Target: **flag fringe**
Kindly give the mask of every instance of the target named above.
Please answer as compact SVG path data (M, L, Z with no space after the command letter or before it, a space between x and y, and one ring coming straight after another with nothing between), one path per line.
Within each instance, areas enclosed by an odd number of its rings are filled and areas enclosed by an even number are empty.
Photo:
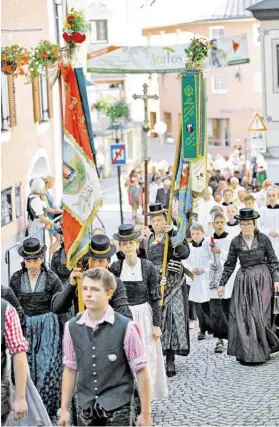
M84 237L88 231L89 227L97 215L99 211L103 204L103 198L101 198L95 202L93 210L87 220L87 221L83 223L82 227L78 235L75 239L72 245L68 250L67 255L67 269L71 269L76 266L77 262L85 255L87 254L89 247L89 242L72 258L73 255L80 245ZM70 215L74 216L72 211L67 208L67 206L63 206L64 210L66 210Z

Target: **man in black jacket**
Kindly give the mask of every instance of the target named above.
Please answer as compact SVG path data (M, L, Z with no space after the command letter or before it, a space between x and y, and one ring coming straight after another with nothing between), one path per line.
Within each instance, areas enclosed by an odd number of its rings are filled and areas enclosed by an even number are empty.
M53 312L58 314L68 312L74 303L74 316L78 313L77 281L77 280L82 278L82 272L80 268L77 267L72 270L68 283L64 287L63 291L60 292L53 296L52 305ZM110 243L110 239L104 235L96 235L92 237L88 254L89 258L88 265L89 269L97 267L105 268L109 269L110 258L116 253L116 247ZM132 318L131 312L129 308L125 286L119 278L116 277L117 287L110 301L110 304L115 311L127 317Z

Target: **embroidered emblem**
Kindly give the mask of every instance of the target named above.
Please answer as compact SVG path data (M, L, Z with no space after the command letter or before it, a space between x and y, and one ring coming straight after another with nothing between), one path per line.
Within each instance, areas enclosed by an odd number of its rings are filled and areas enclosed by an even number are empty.
M108 358L111 362L114 362L117 358L118 357L114 354L110 354L109 353Z

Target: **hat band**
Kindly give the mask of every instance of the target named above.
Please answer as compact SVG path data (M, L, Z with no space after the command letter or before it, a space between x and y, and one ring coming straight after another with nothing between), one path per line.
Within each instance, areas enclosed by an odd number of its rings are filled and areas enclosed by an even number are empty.
M163 210L157 210L159 211L150 212L152 211L149 212L151 215L163 213Z
M23 252L27 255L35 255L40 253L42 249L41 247L39 250L31 252L29 251L23 250Z
M96 250L92 248L92 247L90 243L90 249L92 252L93 253L103 255L101 254L105 254L108 253L111 249L110 247L107 249L100 251Z
M118 233L117 234L119 237L126 238L134 237L136 234L136 232L131 233L133 234L126 234L126 235Z

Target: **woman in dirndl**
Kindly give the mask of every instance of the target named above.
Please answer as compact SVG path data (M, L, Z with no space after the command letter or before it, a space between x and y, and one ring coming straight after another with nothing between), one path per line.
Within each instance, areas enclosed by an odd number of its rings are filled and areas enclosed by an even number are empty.
M15 272L11 278L9 286L14 292L25 314L26 322L26 337L29 343L27 354L31 378L41 397L50 418L56 420L57 412L60 405L62 374L63 369L62 360L62 341L58 318L58 315L52 312L52 301L53 295L63 289L61 282L54 272L47 269L43 262L45 247L38 239L28 237L18 249L19 256L23 257L23 261L21 270Z
M275 292L279 292L279 262L276 256L270 240L267 236L256 229L255 221L260 215L250 208L243 208L235 218L240 221L241 233L232 240L227 258L219 285L218 294L220 298L224 298L225 286L233 273L239 258L240 267L236 275L230 305L230 310L228 338L228 355L235 356L238 361L243 364L253 364L264 363L270 359L270 354L279 351L279 341L272 329L272 298Z
M161 312L160 303L161 295L156 271L153 265L149 260L138 258L139 243L138 239L141 233L140 231L135 231L134 226L129 224L119 225L118 232L112 237L118 241L122 257L117 261L112 264L110 268L114 275L122 280L126 288L128 301L135 323L139 326L143 340L148 363L151 386L152 399L156 398L167 397L168 393L166 376L164 366L163 356L160 339L161 333Z

